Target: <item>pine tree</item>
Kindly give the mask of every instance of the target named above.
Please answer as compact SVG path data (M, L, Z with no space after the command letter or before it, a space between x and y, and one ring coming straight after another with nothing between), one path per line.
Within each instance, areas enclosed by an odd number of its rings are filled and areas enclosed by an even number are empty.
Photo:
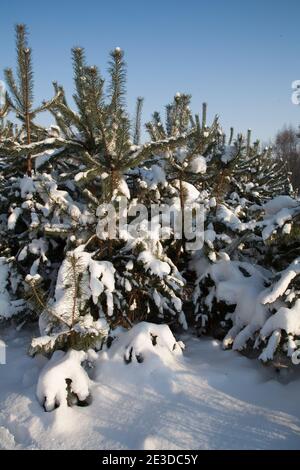
M0 214L0 268L1 322L13 319L19 324L39 319L40 337L33 339L30 352L51 355L54 350L101 348L111 330L118 326L130 328L140 321L166 323L174 329L195 325L199 334L209 333L223 339L223 345L258 356L265 362L282 360L297 348L300 335L295 322L299 315L299 203L290 185L289 176L281 162L274 158L272 149L261 149L259 142L251 143L251 132L234 137L233 128L227 140L216 116L211 125L207 125L207 104L203 104L201 118L190 111L191 95L177 93L167 108L164 120L157 111L145 126L151 141L142 143L142 97L137 99L134 120L128 114L126 104L126 65L123 51L118 47L110 53L107 85L98 68L87 64L84 49L77 47L72 49L75 111L69 106L64 89L55 81L53 99L36 108L33 104L33 79L31 51L28 47L26 27L17 25L17 80L11 70L5 70L9 90L0 106ZM203 216L203 245L194 252L189 252L187 236L178 237L177 228L185 224L190 210L194 226ZM55 124L46 129L34 121L38 114L47 110L54 116ZM163 226L170 213L152 212L155 204L172 209L169 227ZM14 112L22 125L12 124L7 118L9 112ZM124 231L120 223L127 209L129 224ZM144 211L136 218L142 203Z
M34 126L33 120L37 114L48 109L53 100L44 103L37 108L33 108L33 80L32 57L32 52L28 45L26 25L19 23L16 27L16 39L17 61L17 79L15 79L12 69L5 69L5 78L10 92L7 96L7 104L16 114L23 124L26 135L26 141L27 147L26 151L27 155L26 172L28 176L32 176L32 158L30 148L33 139L33 135L37 129Z
M123 52L118 48L112 52L109 67L108 99L104 99L104 82L97 68L87 66L82 48L74 48L72 52L73 57L75 89L74 100L77 106L78 114L71 110L66 102L65 95L61 87L55 84L55 91L61 95L50 108L59 129L59 136L50 142L51 150L57 149L50 159L59 184L70 191L70 186L65 186L69 179L73 179L73 200L78 199L80 204L71 202L64 208L68 213L83 204L88 203L85 217L76 216L76 225L75 250L83 251L80 256L86 257L90 256L92 265L112 264L115 291L110 294L110 304L114 308L109 310L105 299L100 296L95 304L93 295L87 297L84 309L86 317L92 314L98 319L105 318L112 327L121 324L127 327L142 319L153 319L185 324L179 293L184 281L174 265L164 252L159 241L146 236L144 240L125 240L120 233L118 241L103 237L103 231L99 209L100 203L113 203L116 207L119 194L130 200L131 195L126 180L126 173L130 168L134 167L147 156L151 157L155 150L166 151L176 146L178 142L184 143L188 136L183 132L143 145L134 145L130 139L131 125L125 109L125 65ZM53 335L58 335L56 314L54 318L54 329L52 329L53 315L48 315L48 311L52 311L53 295L45 303L42 316L49 319L49 326L46 330ZM48 352L63 342L68 345L69 330L62 324L58 342L51 340L48 346ZM136 140L140 132L141 99L139 99L134 130ZM50 179L48 185L48 198L54 191L56 199L60 200L60 192ZM57 225L57 236L62 237L65 227ZM66 238L66 250L72 248L71 236ZM48 236L54 235L48 222L45 227ZM74 251L70 250L62 265L63 267ZM61 166L65 169L63 181L59 175ZM70 290L66 290L65 295L67 300ZM67 155L67 159L61 160L62 155ZM57 289L60 282L58 276ZM29 279L31 283L37 279ZM33 352L39 349L33 348Z
M270 148L261 152L257 142L251 145L249 131L247 139L243 139L239 158L235 159L223 185L222 198L218 197L215 205L208 204L207 211L205 239L203 251L194 262L198 273L194 295L196 322L199 334L208 333L223 339L224 347L232 347L239 350L245 349L249 354L259 356L262 361L272 361L276 364L286 363L279 354L280 349L289 355L296 347L298 338L290 332L274 332L270 327L273 316L280 305L276 305L277 297L272 298L272 304L270 294L284 277L294 270L296 279L291 286L286 286L278 296L286 296L286 306L294 308L297 297L297 263L292 254L297 251L287 249L287 245L280 245L280 233L289 233L292 225L289 220L297 214L298 202L291 197L292 193L287 171L274 160ZM217 194L219 197L218 183L216 181ZM265 341L271 335L269 342Z

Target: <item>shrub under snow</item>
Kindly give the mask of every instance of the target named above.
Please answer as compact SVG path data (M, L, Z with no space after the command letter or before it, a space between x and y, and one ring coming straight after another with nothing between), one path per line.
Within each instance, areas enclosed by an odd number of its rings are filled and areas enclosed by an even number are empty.
M37 386L37 396L40 403L44 407L45 411L50 411L59 406L66 406L68 402L69 393L75 394L80 401L86 400L89 395L90 380L86 372L81 365L88 357L87 353L81 351L69 350L66 354L61 351L55 351L52 357L42 370L40 374Z
M46 411L52 411L55 407L71 405L87 400L90 396L91 381L82 364L86 362L92 362L96 367L95 380L101 383L101 378L104 372L118 377L121 374L130 377L130 370L138 381L141 377L160 371L164 374L172 370L176 362L182 355L184 345L181 341L177 342L170 329L167 325L159 325L146 322L141 322L128 331L124 330L117 332L110 348L97 354L91 350L87 352L70 350L66 353L55 351L51 358L41 371L37 387L37 398Z
M177 342L168 325L158 325L153 323L141 322L134 326L128 331L122 333L115 338L109 350L105 353L111 362L116 362L123 363L127 365L136 363L140 364L144 363L146 368L154 361L157 361L168 366L169 361L173 361L173 356L181 356L185 345L181 341Z

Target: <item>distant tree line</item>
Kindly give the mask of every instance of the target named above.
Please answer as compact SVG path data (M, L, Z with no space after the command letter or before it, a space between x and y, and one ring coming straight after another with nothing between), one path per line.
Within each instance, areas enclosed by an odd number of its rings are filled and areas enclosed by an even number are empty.
M300 128L297 129L291 126L285 127L277 133L274 141L273 148L276 156L286 161L292 184L295 189L300 190Z

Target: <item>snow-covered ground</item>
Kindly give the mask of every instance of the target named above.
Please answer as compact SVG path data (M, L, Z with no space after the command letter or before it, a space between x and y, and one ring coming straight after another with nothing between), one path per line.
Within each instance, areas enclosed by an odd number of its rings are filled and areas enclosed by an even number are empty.
M36 386L40 370L48 360L41 357L29 358L25 353L31 338L29 332L23 331L16 334L11 328L4 332L3 338L7 345L7 365L0 365L0 448L9 449L211 449L300 449L300 378L292 375L286 383L280 382L273 372L256 361L247 359L232 351L222 351L220 343L210 339L198 339L189 335L182 337L186 347L183 355L174 355L174 359L163 365L152 360L150 370L146 361L142 363L134 362L127 364L119 362L117 356L106 357L101 367L95 371L91 389L93 399L91 405L86 407L61 407L52 412L45 412L36 398Z

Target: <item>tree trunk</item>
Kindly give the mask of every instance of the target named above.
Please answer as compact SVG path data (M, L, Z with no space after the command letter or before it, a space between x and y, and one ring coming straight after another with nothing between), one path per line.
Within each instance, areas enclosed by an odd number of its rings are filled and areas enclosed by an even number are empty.
M29 60L29 56L26 49L26 51L24 51L25 56L25 60L26 74L24 86L25 88L25 98L24 102L25 108L25 123L27 138L27 144L30 145L31 143L31 129L30 114L29 85L28 78ZM30 178L32 175L32 162L31 153L29 153L27 157L27 174Z

